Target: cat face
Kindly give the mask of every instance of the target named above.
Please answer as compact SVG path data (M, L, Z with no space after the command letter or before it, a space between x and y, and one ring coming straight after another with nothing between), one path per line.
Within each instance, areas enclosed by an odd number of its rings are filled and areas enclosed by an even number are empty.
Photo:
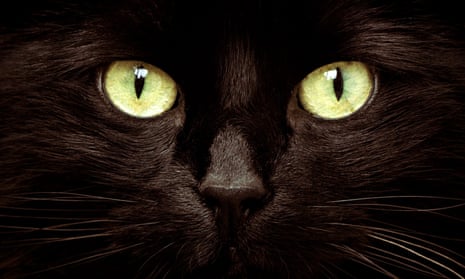
M463 231L465 190L464 26L454 6L402 1L385 3L378 1L222 1L212 4L183 1L134 1L64 3L48 1L21 7L13 6L2 11L0 43L0 180L0 273L7 278L84 278L100 272L110 278L260 278L435 277L460 278L465 275Z

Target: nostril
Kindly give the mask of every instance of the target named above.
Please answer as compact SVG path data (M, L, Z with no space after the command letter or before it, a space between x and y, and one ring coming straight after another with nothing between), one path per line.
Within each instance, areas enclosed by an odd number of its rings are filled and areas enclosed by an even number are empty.
M217 184L203 183L200 189L200 193L209 207L213 210L216 222L219 229L220 238L227 243L236 241L234 239L238 231L237 230L242 226L252 213L256 212L264 206L264 202L267 192L262 184L255 185L254 187L248 186L227 187L221 184Z
M237 225L252 213L258 211L264 206L266 197L269 195L260 177L248 172L247 176L239 176L234 179L218 179L218 176L209 174L199 186L199 192L208 206L214 211L218 222L230 225Z
M266 194L264 194L258 199L254 199L256 198L250 199L246 199L241 202L240 207L244 217L246 217L262 208L265 201Z
M219 185L203 185L200 191L206 202L215 209L226 211L231 211L246 215L252 211L256 210L262 206L263 201L267 194L266 190L262 186L258 187L227 187Z

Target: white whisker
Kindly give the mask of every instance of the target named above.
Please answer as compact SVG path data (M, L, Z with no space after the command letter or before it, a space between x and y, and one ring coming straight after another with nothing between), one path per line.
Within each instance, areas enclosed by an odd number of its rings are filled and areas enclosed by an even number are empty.
M77 193L69 192L33 192L29 193L25 193L14 195L8 195L8 198L15 199L19 199L31 201L46 201L67 202L93 202L97 200L103 201L101 200L116 202L133 203L137 201L135 201L106 197L93 195Z
M426 274L432 276L438 276L446 278L448 277L437 270L424 264L420 262L407 257L402 256L392 252L377 247L371 246L367 247L379 252L377 253L372 253L367 251L366 253L370 256L379 258L387 264L393 265L393 262L397 267L402 268L420 273ZM387 255L385 256L378 254L380 253ZM399 258L399 260L393 259L395 258ZM418 266L416 268L413 264ZM413 263L409 264L407 262ZM430 272L425 271L429 270ZM420 269L420 267L424 269Z
M458 272L447 266L421 253L413 249L399 243L400 242L412 245L413 246L421 248L426 250L445 259L447 259L457 264L462 267L464 265L459 264L455 261L444 255L443 254L428 248L414 244L410 242L402 240L379 233L373 233L368 235L373 238L389 244L400 248L417 256L446 270L452 273L459 278L465 278L458 273ZM386 239L390 238L394 240ZM383 236L381 237L377 235Z
M79 222L74 222L62 224L46 227L39 229L42 231L54 231L67 232L65 231L74 232L84 231L101 230L106 230L107 228L98 227L92 228L66 228L69 227L83 225L91 224L116 223L123 223L123 221L106 219L103 219L99 220L90 220Z
M337 278L337 276L329 269L324 265L323 264L319 264L319 267L323 270L323 274L327 275L326 276L326 278L332 279L333 278ZM308 270L311 271L311 269Z
M432 245L440 248L447 251L458 255L458 254L450 250L448 250L443 247L438 245L431 242L428 242L419 238L416 238L411 235L404 234L401 232L407 232L418 235L422 235L434 238L442 239L447 240L464 242L465 239L461 239L442 237L437 235L429 234L425 234L402 227L382 222L376 220L374 221L384 225L391 226L396 228L396 230L389 229L381 227L370 226L364 225L359 225L347 223L337 222L329 222L325 224L332 225L336 225L353 227L358 228L367 229L373 231L383 231L401 235L409 237Z
M18 215L0 215L0 217L16 219L20 219L45 220L86 220L89 218L70 217L59 217L41 216L30 216L26 215L22 216Z
M28 232L38 230L40 230L40 228L33 227L17 226L0 225L0 228L4 229L15 230L19 230L21 232ZM8 234L13 233L10 231L6 232L1 232L4 233ZM13 231L13 232L17 232L18 231Z
M440 196L431 196L409 195L390 195L388 196L381 196L365 197L349 199L345 199L330 201L327 203L345 203L359 201L373 200L394 199L403 199L401 200L410 199L431 199L438 200L455 201L459 201L463 204L465 201L464 199L448 197Z
M332 267L340 272L344 274L344 278L350 278L354 279L358 278L356 277L340 267L334 264L331 264L331 268Z
M135 224L125 225L120 227L119 230L120 228L122 229L126 229L139 227L155 225L159 225L161 223L158 221L154 221L156 222L150 222Z
M461 207L465 206L465 203L461 203L448 206L441 207L425 208L418 208L405 206L397 205L382 203L353 203L345 205L348 207L365 207L368 209L372 210L376 210L387 211L387 210L397 212L395 211L402 212L429 212L442 211Z
M421 249L448 261L460 267L465 269L465 265L450 257L438 251L450 252L448 253L454 254L459 257L464 257L457 253L435 243L416 237L406 234L400 231L393 230L379 227L368 226L334 222L335 223L327 223L333 225L339 225L359 228L363 228L371 231L372 233L367 235L373 238L384 242L394 246L402 249L415 255L420 258L436 265L437 266L447 270L459 278L465 278L453 269L425 255L414 249L401 244L402 243ZM405 240L401 239L381 233L380 234L381 230L383 232L389 233L411 239L423 244L431 246L431 248Z
M139 271L143 270L143 269L147 263L151 261L152 259L165 250L175 244L175 242L171 242L163 247L153 254L140 266Z
M40 207L36 208L32 207L22 207L4 206L0 206L0 209L13 210L18 211L37 212L35 211L46 212L92 212L99 211L98 209L88 208L71 209L63 208L50 208Z
M407 234L404 233L399 231L390 230L382 228L379 228L375 230L378 231L382 231L407 238L409 238L419 242L419 243L423 243L428 245L433 248L437 248L439 250L453 254L464 259L465 259L465 257L453 251L435 243ZM422 245L416 244L412 242L408 242L408 241L397 238L376 232L373 233L375 233L385 237L389 237L394 240L403 242L410 245L423 249L430 252L434 254L439 252L437 252L437 251ZM465 266L462 264L451 258L441 254L439 254L439 255L444 257L454 263L461 267L465 268Z
M64 229L67 227L97 223L108 223L121 222L123 221L105 219L99 220L87 220L87 218L45 218L43 219L50 220L86 220L86 221L66 223L62 224L45 227L32 227L14 226L10 226L0 225L0 228L9 229L14 229L22 231L20 232L49 231L62 231L60 232L69 231L77 232L79 231L102 230L105 228L98 228L100 227L92 228L74 228ZM10 231L8 232L1 232L4 233L13 233ZM38 218L41 219L43 218Z
M160 278L160 273L166 268L168 264L166 263L161 266L159 266L159 265L154 268L147 278ZM165 278L167 276L168 272L165 272L164 276L161 278Z
M64 242L80 240L94 238L105 237L113 235L109 233L98 233L100 234L95 234L79 236L67 237L62 238L58 237L50 238L35 238L18 240L13 242L4 242L4 245L10 244L12 247L29 246L37 246L45 244L49 244L53 243Z
M59 269L68 266L73 265L84 262L88 262L96 260L127 250L134 248L143 244L144 243L138 243L136 244L116 249L112 249L108 251L105 251L109 249L108 248L103 250L100 253L85 257L63 264L55 266L35 272L30 275L32 275L42 273L49 271Z
M343 252L349 253L351 255L357 257L350 260L357 262L359 262L358 263L376 271L394 279L398 279L398 277L380 266L364 255L350 247L343 245L332 244L334 245L331 245L337 248Z

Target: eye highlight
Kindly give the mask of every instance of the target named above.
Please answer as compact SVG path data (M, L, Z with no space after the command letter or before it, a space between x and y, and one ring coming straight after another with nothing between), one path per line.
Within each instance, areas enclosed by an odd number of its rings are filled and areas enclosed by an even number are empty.
M157 116L171 109L175 103L177 96L177 89L176 84L170 76L162 70L150 64L139 61L131 61L116 61L110 64L103 77L103 85L105 93L113 105L121 111L133 117L146 118Z
M350 116L361 108L369 100L374 88L374 77L366 64L354 61L349 62L337 62L325 65L315 70L306 76L300 83L298 89L298 99L302 107L308 112L318 117L329 120L339 119Z

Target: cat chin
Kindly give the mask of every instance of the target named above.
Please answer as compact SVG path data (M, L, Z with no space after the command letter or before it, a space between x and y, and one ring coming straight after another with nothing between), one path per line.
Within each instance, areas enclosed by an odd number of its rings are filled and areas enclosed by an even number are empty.
M227 259L221 259L214 263L214 264L197 269L185 278L222 278L226 279L237 278L272 278L276 277L277 273L264 269L251 266L247 266L240 262L232 262Z
M202 266L194 267L192 271L182 276L185 278L258 278L275 278L278 272L273 270L273 266L263 266L263 259L260 259L251 257L247 257L246 252L236 247L224 247L212 261Z

